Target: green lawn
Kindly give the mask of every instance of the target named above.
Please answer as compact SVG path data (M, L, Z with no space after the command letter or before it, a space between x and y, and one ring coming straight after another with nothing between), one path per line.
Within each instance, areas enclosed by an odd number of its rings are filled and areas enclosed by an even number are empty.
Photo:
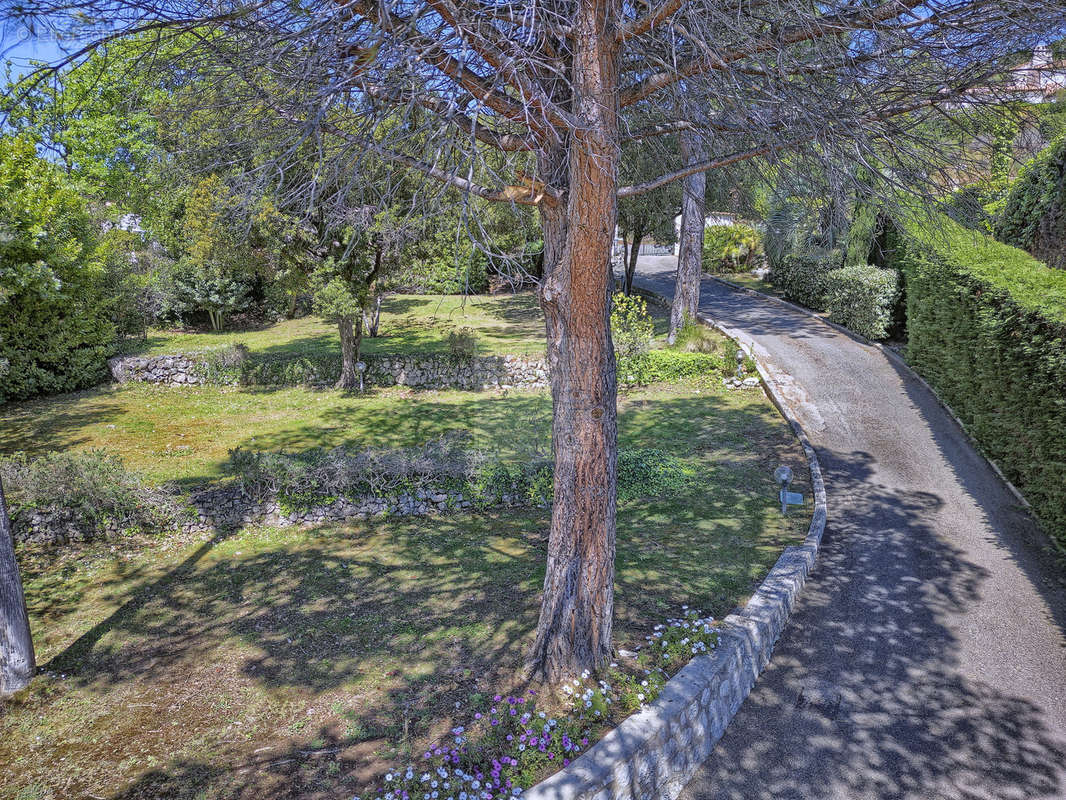
M446 338L450 332L465 327L475 331L479 352L486 354L540 355L546 349L543 316L534 292L522 292L517 294L456 296L392 295L384 300L378 338L363 337L361 352L368 354L421 353L444 353L448 351ZM216 348L242 342L253 354L291 356L341 352L337 327L314 316L283 321L254 330L211 332L191 332L175 330L151 330L146 339L128 339L122 347L127 354L156 355ZM665 340L669 317L668 310L649 306L655 325L655 334L660 344Z
M59 552L24 547L19 550L40 664L49 672L0 712L0 785L14 797L336 798L356 794L385 769L449 730L456 703L516 687L536 618L546 549L547 511L525 510L417 519L379 519L308 530L257 528L205 537L120 540ZM805 460L787 425L759 391L726 391L716 378L637 390L620 398L620 445L669 449L698 471L699 484L674 497L645 498L621 505L618 517L616 637L621 646L638 644L654 625L686 603L723 615L747 597L783 548L803 537L809 515L779 516L771 472L780 462L792 465L807 496ZM110 446L157 478L216 476L229 446L288 447L338 443L415 444L453 427L468 429L481 446L516 455L546 441L550 405L546 394L383 393L361 398L297 388L276 392L136 387L83 393L3 410L3 446L66 447Z
M446 352L447 333L466 326L476 331L480 350L488 354L536 354L544 351L544 327L536 296L529 292L508 295L456 296L392 295L383 300L379 338L363 338L363 353L381 353ZM265 355L304 355L339 351L339 337L336 327L315 316L280 322L257 330L212 332L187 332L167 330L151 330L146 340L129 340L125 346L126 352L152 355L214 348L241 342L254 353Z
M744 272L740 273L728 273L715 276L742 286L775 296L781 296L780 291L766 280L759 278L751 273Z

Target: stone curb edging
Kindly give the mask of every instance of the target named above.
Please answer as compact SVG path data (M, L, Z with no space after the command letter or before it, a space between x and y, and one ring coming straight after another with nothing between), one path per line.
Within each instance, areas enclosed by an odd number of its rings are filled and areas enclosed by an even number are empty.
M778 297L733 282L715 275L708 275L709 278L735 290L750 294L779 304L810 317L817 319L862 344L876 348L897 364L902 367L929 391L940 405L956 424L976 452L980 453L996 474L1023 507L1031 512L1032 506L1017 487L1009 480L996 462L987 455L981 445L969 432L962 421L947 402L943 400L929 382L909 365L900 353L894 349L879 342L871 340L839 324L812 310Z
M827 518L825 486L818 458L807 436L783 396L772 373L761 361L755 360L764 387L801 442L810 468L815 510L803 544L786 548L745 607L721 621L718 646L712 653L695 658L667 682L658 699L629 717L569 766L522 793L523 800L675 800L718 741L770 659L774 647L817 556ZM700 314L700 320L722 331L753 353L754 342L737 331L731 331ZM661 303L662 297L641 291Z

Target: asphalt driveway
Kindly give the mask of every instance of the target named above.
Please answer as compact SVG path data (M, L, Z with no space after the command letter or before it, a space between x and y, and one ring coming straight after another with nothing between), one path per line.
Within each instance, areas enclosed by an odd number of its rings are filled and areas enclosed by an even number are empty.
M683 794L684 800L913 798L918 799L1066 798L1066 565L1054 561L1043 534L929 391L879 349L862 344L816 319L712 281L703 281L700 311L754 339L764 357L792 377L789 395L821 461L827 487L829 520L819 559L768 666L710 758ZM675 257L645 257L639 262L637 284L671 295Z

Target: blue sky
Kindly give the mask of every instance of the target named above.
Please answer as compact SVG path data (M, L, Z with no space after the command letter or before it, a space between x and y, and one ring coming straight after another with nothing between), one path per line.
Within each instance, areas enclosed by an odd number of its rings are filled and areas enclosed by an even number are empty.
M11 61L16 75L22 74L28 70L30 59L53 62L65 55L59 44L52 36L33 36L23 27L0 28L0 63Z

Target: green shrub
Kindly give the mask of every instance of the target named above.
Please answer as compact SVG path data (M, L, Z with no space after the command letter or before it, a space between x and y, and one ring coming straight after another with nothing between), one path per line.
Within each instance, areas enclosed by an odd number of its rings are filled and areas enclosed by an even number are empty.
M240 384L246 386L277 386L316 385L335 384L340 375L341 369L341 354L322 353L313 355L266 357L252 357L243 362L237 371L237 379ZM223 382L230 382L229 373L220 371L215 374L223 378Z
M610 318L611 333L614 347L619 356L623 358L633 358L650 350L654 334L654 325L647 309L646 301L642 297L635 295L628 296L622 293L615 293L613 300Z
M830 319L869 339L881 339L887 336L893 320L895 304L899 296L899 274L894 270L883 270L873 266L847 266L827 273L826 304Z
M473 294L486 292L489 285L486 258L482 250L474 246L466 232L458 235L455 226L441 225L418 239L418 241L404 250L402 263L387 276L386 287L390 290L402 289L412 293L439 294Z
M944 203L943 210L952 219L967 228L987 234L993 233L997 216L1002 213L1002 208L1008 195L1009 183L1006 179L987 179L962 187L954 192Z
M784 253L780 258L772 259L769 280L788 299L815 310L825 310L826 306L829 273L842 265L843 256L841 250L829 250L811 249Z
M518 463L495 461L483 465L471 486L480 505L492 505L502 502L505 495L524 499L528 503L539 506L550 504L553 494L553 466L550 460L543 459L534 459Z
M68 512L81 530L101 532L109 522L118 524L121 528L146 532L154 532L175 528L189 511L177 493L147 483L137 474L127 470L118 456L101 449L76 453L54 453L35 458L19 453L0 461L0 468L7 500L14 519L28 512Z
M617 500L621 503L644 497L661 497L677 495L692 487L697 477L695 468L677 457L658 449L619 450L617 464Z
M1026 164L1012 186L995 226L995 236L1005 243L1024 249L1053 268L1066 269L1066 134L1055 141Z
M735 367L735 359L736 347L731 345L729 353L718 352L714 353L688 352L673 350L652 350L632 356L619 356L617 370L619 383L628 386L638 386L653 383L705 376L709 377L731 374Z
M27 398L36 395L69 391L99 383L106 374L106 360L115 337L103 266L94 258L95 239L85 202L57 167L37 157L32 140L0 136L0 362L8 367L0 375L0 400Z
M228 468L240 483L244 492L256 498L277 496L294 498L352 496L384 497L429 488L461 489L474 481L482 460L480 454L465 448L465 438L443 437L416 448L351 450L344 447L329 449L317 448L294 454L250 451L239 448L230 451Z
M967 230L945 218L942 232L929 232L927 225L906 221L896 257L905 277L907 300L907 360L933 385L940 397L952 407L981 446L1023 492L1053 536L1066 546L1066 272L1051 270L1023 252Z
M314 449L295 454L247 451L240 448L230 451L229 471L236 476L244 492L256 499L278 497L288 507L304 507L331 502L340 496L387 498L420 490L461 492L481 507L499 504L505 496L539 506L551 504L553 492L553 462L540 456L517 463L485 458L483 454L465 448L465 439L443 437L421 447L391 450ZM618 501L625 502L642 497L673 495L692 486L697 474L693 465L659 449L620 450L618 457Z
M235 383L241 382L242 371L251 358L249 348L242 343L238 342L220 348L203 351L199 354L200 362L196 368L196 374L210 384L215 385Z
M747 271L752 269L762 253L761 238L755 229L745 224L707 226L704 231L702 255L702 264L705 271L714 273Z
M462 327L449 331L446 337L446 345L450 356L457 361L470 361L477 356L478 348L477 335L475 331L468 327Z

